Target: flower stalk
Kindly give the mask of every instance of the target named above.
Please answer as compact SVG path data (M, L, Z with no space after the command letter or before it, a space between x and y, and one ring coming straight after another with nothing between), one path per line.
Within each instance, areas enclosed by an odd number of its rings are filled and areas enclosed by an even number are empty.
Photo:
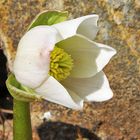
M30 110L30 104L29 102L25 102L14 99L14 105L13 110L14 114L13 125L13 138L14 136L13 140L32 140L32 130L31 125Z

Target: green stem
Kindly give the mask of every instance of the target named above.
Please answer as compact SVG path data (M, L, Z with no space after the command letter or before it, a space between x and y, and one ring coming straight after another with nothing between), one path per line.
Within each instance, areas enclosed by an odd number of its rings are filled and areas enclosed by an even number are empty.
M31 125L30 110L30 104L27 102L17 101L19 100L14 99L14 106L13 110L14 114L13 125L13 138L14 136L13 140L32 140L32 130Z

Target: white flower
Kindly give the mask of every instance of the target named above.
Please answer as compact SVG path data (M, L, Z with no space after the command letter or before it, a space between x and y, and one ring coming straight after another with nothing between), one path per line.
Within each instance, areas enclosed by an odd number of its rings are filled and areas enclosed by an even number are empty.
M97 25L98 15L88 15L75 19L52 25L53 26L38 26L28 31L22 38L19 43L17 52L14 64L14 73L18 81L22 84L26 86L35 90L37 94L42 95L44 99L63 105L70 108L77 109L82 109L84 100L89 101L104 101L110 99L113 95L108 82L107 78L102 70L116 52L114 49L106 45L98 43L92 41L95 37L97 33L98 29ZM65 79L60 81L56 80L54 77L49 75L50 69L50 54L54 49L55 45L59 48L70 54L74 64L69 76Z

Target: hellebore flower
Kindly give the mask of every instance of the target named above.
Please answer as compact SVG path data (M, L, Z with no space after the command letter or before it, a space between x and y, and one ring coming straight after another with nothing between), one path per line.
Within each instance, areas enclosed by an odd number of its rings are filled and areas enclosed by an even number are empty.
M75 19L63 22L49 26L45 25L38 26L33 28L24 34L19 43L13 69L16 78L21 84L30 88L45 99L49 101L63 105L70 108L77 109L82 109L84 100L89 101L104 101L110 99L113 95L112 91L110 88L107 78L102 70L116 52L114 49L106 45L94 42L93 40L97 33L98 29L97 25L98 15L88 15Z

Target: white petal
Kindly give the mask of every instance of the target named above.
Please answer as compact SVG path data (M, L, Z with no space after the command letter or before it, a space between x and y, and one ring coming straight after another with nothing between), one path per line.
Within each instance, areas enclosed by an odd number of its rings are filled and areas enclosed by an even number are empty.
M79 96L73 91L67 88L67 90L74 101L74 103L75 101L78 106L79 106L78 109L82 109L83 108L84 98L82 98Z
M96 61L97 66L97 70L98 72L102 70L108 63L112 57L116 54L116 50L113 48L104 44L93 42L93 43L96 47L100 49L100 53L97 58Z
M94 76L90 78L67 78L64 82L63 80L63 85L75 92L79 97L87 99L89 101L104 101L109 99L112 98L113 94L111 89L110 88L109 83L106 76L105 75L102 71L98 73Z
M76 33L79 34L83 35L91 39L94 39L95 35L96 36L98 29L97 25L98 15L89 15L85 16L71 20L67 21L52 25L52 26L56 28L65 39L72 36L76 34Z
M56 80L51 76L38 88L34 90L38 93L38 94L43 96L43 98L47 100L61 105L74 109L80 109L82 108L81 103L81 101L80 103L78 97L74 95L74 94L73 92L71 97L70 95L66 89Z
M49 55L53 48L55 44L56 43L62 39L56 29L48 26L38 26L34 28L33 28L26 33L21 39L19 43L17 52L14 64L14 73L16 77L17 80L24 85L29 86L27 87L33 88L37 87L44 79L48 77L49 66L50 60L50 56Z
M85 78L94 76L97 72L101 71L104 67L109 61L111 58L116 52L114 49L108 46L102 44L96 43L92 41L87 39L87 38L77 35L76 35L72 37L62 41L57 44L57 46L64 49L67 53L71 55L74 61L74 66L71 72L71 77L81 78Z
M52 116L51 112L47 111L49 112L45 112L41 118L41 119L45 120L43 119L47 120L51 120Z

